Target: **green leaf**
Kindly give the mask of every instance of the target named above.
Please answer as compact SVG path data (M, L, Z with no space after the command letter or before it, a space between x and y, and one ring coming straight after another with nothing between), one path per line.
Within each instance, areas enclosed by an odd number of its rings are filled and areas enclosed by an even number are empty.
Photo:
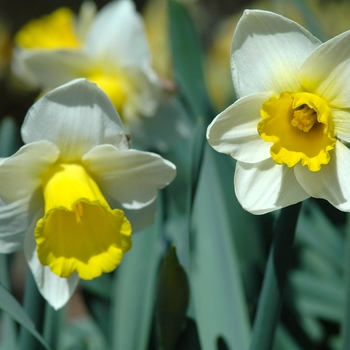
M92 280L81 280L80 285L82 289L83 297L87 307L95 322L107 339L109 339L110 323L110 319L105 315L109 315L111 306L111 301L112 279L113 274L104 274L99 277Z
M190 189L190 197L189 210L191 211L195 194L201 167L202 166L204 146L206 143L205 132L206 134L206 127L202 118L198 118L196 125L193 131L193 136L192 141L190 145L191 149L191 158L192 164L191 168Z
M95 323L91 319L85 318L87 319L79 319L66 325L62 333L60 345L59 349L66 350L88 350L105 349L109 349L106 343L105 339L100 332Z
M274 343L273 350L300 350L300 348L295 342L295 341L286 330L282 327L278 327L276 333L276 335Z
M18 126L14 118L7 116L1 120L0 127L0 157L7 157L14 153L18 149L20 145L19 136Z
M248 349L250 329L239 264L237 259L233 234L234 230L240 230L243 224L242 217L242 209L234 211L235 205L227 206L224 193L232 188L232 181L221 188L219 172L214 156L214 151L207 145L205 149L204 158L194 204L191 241L191 269L189 275L192 301L201 344L206 349L216 349L215 344L220 335L231 349ZM235 217L235 228L231 224L230 215Z
M251 350L270 350L274 341L275 331L280 318L280 314L283 300L285 286L293 255L293 250L296 227L301 206L301 202L281 209L274 232L274 236L266 266L263 283L260 294L258 306L254 322L252 334Z
M178 350L201 350L200 341L198 336L198 332L196 324L191 318L187 318L185 326L179 338L175 349Z
M86 291L96 296L108 301L111 297L112 278L110 274L104 274L99 277L92 280L82 280L80 281L80 285L84 291Z
M27 276L23 301L23 306L24 310L33 322L36 328L41 332L43 327L45 308L46 303L39 291L35 280L30 269L27 269ZM33 349L37 350L41 349L41 345L32 333L25 328L23 326L20 330L19 339L19 350L28 350Z
M152 322L155 298L157 272L161 257L160 240L160 236L162 225L162 213L159 207L156 217L156 223L149 227L133 235L133 247L123 258L121 265L117 269L112 289L111 322L110 332L111 344L111 349L134 349L143 350L148 348L148 343Z
M205 81L203 76L202 61L203 57L200 45L200 40L197 34L192 20L183 4L176 0L169 0L170 39L171 43L173 63L176 81L185 98L187 97L195 118L199 116L205 116L209 122L209 114L211 109L205 85Z
M307 1L303 0L294 0L294 2L299 9L301 15L305 18L306 24L307 29L316 36L322 41L323 41L327 40L323 29L319 22L315 17L311 10L307 4Z
M338 284L333 281L331 283L327 280L304 271L297 270L291 274L290 278L294 288L295 304L301 315L323 318L331 321L340 322L342 318L344 296L343 293L343 283L340 279Z
M342 349L347 350L350 346L350 287L350 214L347 212L347 220L345 234L345 244L346 252L344 260L344 295L345 297L343 310L341 333L340 342L342 345Z
M8 314L5 313L1 315L1 320L2 336L0 349L16 349L16 343L17 338L16 325L14 321Z
M159 274L157 292L156 312L157 316L157 326L159 339L163 350L170 350L174 349L185 319L189 298L189 288L188 281L185 270L183 268L179 263L176 253L176 249L174 245L170 247L167 255L164 260Z
M300 217L296 235L296 241L310 247L321 255L324 260L339 270L342 270L343 266L343 261L345 254L344 241L336 227L331 223L317 206L310 202L306 201L304 207L305 210Z
M319 251L315 250L308 246L303 246L299 248L299 252L300 252L298 257L300 268L322 278L331 282L334 281L337 283L342 281L342 272L334 264L330 264L329 262Z
M37 331L34 324L27 315L23 308L17 301L8 291L1 283L0 286L0 309L6 312L23 327L39 341L46 349L50 349L49 345L46 342L42 337Z
M6 313L2 313L1 316L2 331L2 335L1 340L2 348L7 349L12 349L16 348L16 342L17 334L15 320ZM5 288L10 289L10 264L11 254L0 254L0 283L2 283Z
M50 346L53 349L57 349L60 339L62 332L63 324L64 322L65 308L61 308L60 310L55 310L46 302L45 308L45 312L43 326L43 336L45 340Z

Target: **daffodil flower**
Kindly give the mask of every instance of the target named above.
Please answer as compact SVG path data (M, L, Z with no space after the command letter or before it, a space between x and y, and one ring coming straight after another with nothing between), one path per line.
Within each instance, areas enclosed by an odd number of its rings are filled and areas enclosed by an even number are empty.
M348 179L350 172L350 151L344 143L350 142L350 87L349 83L350 69L350 31L341 34L323 44L300 25L277 14L255 10L246 10L239 22L233 37L231 49L231 68L234 86L238 100L215 118L208 128L207 137L210 144L217 151L229 154L237 160L234 183L237 198L245 209L256 214L263 214L304 200L309 197L324 198L339 210L350 211L350 187Z
M46 91L74 79L84 77L95 83L107 93L125 123L131 123L140 116L150 117L154 115L162 98L162 87L159 79L151 67L151 58L142 19L135 9L134 3L130 0L111 1L96 14L92 3L85 3L79 16L75 17L71 10L67 8L60 8L51 14L30 22L17 33L15 41L18 46L13 55L13 71L22 80L39 86L42 90Z
M91 279L112 271L120 264L124 253L131 249L131 230L134 223L147 224L155 209L154 204L158 190L172 181L175 175L175 165L153 153L131 150L120 119L106 94L94 84L84 79L78 79L55 89L45 95L32 106L25 119L21 131L25 145L13 156L0 160L0 196L3 202L0 208L0 252L7 253L23 248L27 260L41 293L54 308L59 308L65 304L77 285L79 278Z
M84 77L95 83L106 92L120 115L127 131L132 137L132 142L140 148L166 151L181 139L189 137L188 124L185 113L169 89L164 88L164 85L151 67L151 57L142 19L131 0L111 1L97 13L93 2L84 2L77 17L69 8L59 8L51 14L31 21L18 32L15 38L17 46L13 53L12 67L14 74L27 85L47 91L76 78Z

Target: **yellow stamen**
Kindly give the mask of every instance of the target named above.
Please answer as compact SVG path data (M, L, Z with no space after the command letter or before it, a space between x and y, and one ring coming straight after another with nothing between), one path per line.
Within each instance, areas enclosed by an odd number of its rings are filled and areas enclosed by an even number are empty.
M56 164L45 173L42 179L43 192L45 203L45 216L38 221L34 232L36 240L38 258L42 265L49 266L52 272L62 277L68 277L76 271L81 279L91 279L99 276L104 272L112 272L120 263L124 253L131 248L131 227L122 210L116 209L112 210L102 194L97 184L81 165L75 164Z
M293 115L294 117L291 122L292 125L305 132L308 132L313 126L316 123L317 119L317 114L314 109L308 107L307 105L303 105L301 110L299 109L295 110Z
M285 164L289 167L294 167L300 160L303 166L308 166L309 170L315 172L321 170L321 165L328 164L330 160L330 151L334 149L336 140L333 125L331 111L327 104L319 97L310 93L304 93L292 94L288 92L284 92L278 97L273 97L264 103L261 110L262 120L258 125L258 133L265 141L273 143L270 149L272 159L278 164Z
M73 205L73 210L75 214L76 220L77 222L81 222L81 221L83 214L83 206L81 202L78 202Z

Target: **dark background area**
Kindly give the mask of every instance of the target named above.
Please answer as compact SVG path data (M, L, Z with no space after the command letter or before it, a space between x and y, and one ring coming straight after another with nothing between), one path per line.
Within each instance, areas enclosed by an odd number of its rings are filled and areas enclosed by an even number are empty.
M77 12L83 0L10 0L0 0L0 17L8 23L14 32L18 30L22 26L32 18L36 18L44 14L48 14L50 13L59 7L66 6ZM198 1L188 1L189 4L192 3L204 6L211 15L211 21L217 21L222 17L236 12L248 6L248 5L254 1L248 0L202 0ZM135 0L136 5L138 10L141 11L147 2L147 0ZM95 0L96 5L100 8L110 1L107 0Z

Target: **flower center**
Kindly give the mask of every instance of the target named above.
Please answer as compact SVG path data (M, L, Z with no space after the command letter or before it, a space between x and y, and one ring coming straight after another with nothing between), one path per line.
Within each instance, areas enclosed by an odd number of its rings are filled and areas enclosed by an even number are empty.
M36 239L38 258L43 265L49 266L52 272L62 277L68 277L76 271L81 279L91 279L99 276L104 272L111 272L120 264L123 254L131 248L131 227L123 212L118 209L112 210L109 206L96 183L81 165L75 164L56 164L45 173L42 180L45 205L45 216L37 222L34 234Z
M294 94L287 92L283 92L278 98L274 97L264 103L261 110L262 120L258 125L258 133L265 141L273 143L270 150L271 155L274 161L278 164L285 164L289 167L294 167L300 160L303 166L308 166L310 171L320 171L321 165L328 164L330 160L330 156L329 152L334 148L336 140L333 125L331 111L327 104L319 97L313 94L305 92Z
M303 105L302 104L301 109L296 109L293 114L293 118L291 122L292 125L305 132L308 132L314 125L317 121L317 114L315 110L311 108L310 109L307 105Z
M27 49L38 48L50 49L61 48L77 48L82 45L75 32L74 25L74 14L69 8L60 8L50 14L37 19L32 20L29 22L16 34L15 39L16 44Z

